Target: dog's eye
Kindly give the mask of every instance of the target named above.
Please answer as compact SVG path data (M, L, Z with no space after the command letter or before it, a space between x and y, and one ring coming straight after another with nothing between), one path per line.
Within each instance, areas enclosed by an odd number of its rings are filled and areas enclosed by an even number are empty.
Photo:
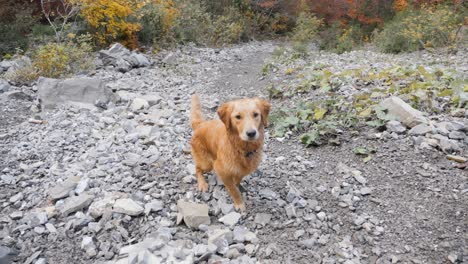
M239 120L241 119L241 116L240 115L236 115L235 118Z
M254 113L253 115L255 118L259 116L259 114L258 113Z

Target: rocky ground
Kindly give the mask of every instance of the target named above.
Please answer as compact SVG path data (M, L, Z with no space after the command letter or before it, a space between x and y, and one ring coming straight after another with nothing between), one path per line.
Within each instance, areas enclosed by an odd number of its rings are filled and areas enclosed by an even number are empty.
M230 198L214 175L209 175L210 192L202 194L196 188L193 163L189 153L190 127L188 117L191 93L199 93L207 117L214 117L217 106L224 101L245 96L268 96L267 86L273 83L295 82L291 78L273 74L262 76L262 69L277 45L269 42L254 42L223 49L199 48L187 46L173 52L165 51L151 58L152 65L133 69L132 61L114 61L115 66L104 66L94 72L65 81L42 79L32 87L3 86L0 96L0 262L10 257L14 263L336 263L462 263L468 261L468 174L462 159L468 155L467 141L468 119L464 112L427 117L431 122L449 122L446 133L437 125L424 133L381 132L366 128L351 132L344 130L339 147L328 145L308 149L295 138L267 138L264 160L258 171L244 180L247 215L234 213ZM372 64L378 67L393 64L427 64L456 69L467 74L466 54L415 53L400 55L384 55L369 51L358 51L341 55L316 52L308 59L337 68ZM372 160L366 162L352 151L361 145L376 150ZM272 99L273 108L295 105L295 100L287 99ZM440 145L444 139L458 146L442 152ZM107 52L101 62L105 65L113 64ZM447 159L447 154L456 154L462 163ZM66 100L71 97L82 99L78 102ZM458 138L449 137L453 131Z

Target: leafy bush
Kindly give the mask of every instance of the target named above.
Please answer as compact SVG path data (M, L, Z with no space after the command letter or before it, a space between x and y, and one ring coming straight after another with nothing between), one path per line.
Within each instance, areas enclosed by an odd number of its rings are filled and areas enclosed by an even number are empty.
M224 44L236 43L240 41L245 30L245 23L244 19L237 9L233 8L233 7L226 11L226 14L219 16L213 20L213 24L210 35L210 43L215 46L221 46Z
M7 73L5 77L13 82L21 84L28 84L35 80L40 76L55 78L60 78L82 71L90 70L93 66L92 45L90 44L92 39L91 35L87 34L76 37L70 34L68 41L63 43L57 43L53 42L38 46L36 50L33 52L32 61L32 65L20 69L14 72Z
M307 44L313 40L316 36L322 23L321 19L318 19L312 14L305 12L301 12L298 17L295 28L293 30L291 35L291 39L293 42L293 49L299 54L303 56L307 54Z
M34 17L31 16L31 9L23 9L16 13L15 18L13 22L6 22L0 23L0 55L9 54L14 54L16 49L26 50L29 42L27 36L32 26L36 21Z
M204 5L198 1L184 0L174 1L157 1L143 7L141 21L142 29L138 34L140 40L146 44L152 44L158 46L167 46L171 44L193 42L199 44L210 44L216 46L238 42L250 34L250 30L251 22L249 17L233 4L223 8L207 5L216 13L209 13Z
M172 29L179 11L174 5L174 1L156 1L143 7L141 12L142 14L141 22L142 28L138 33L139 40L146 44L167 42L171 42Z
M89 34L77 37L75 42L73 34L70 36L70 40L66 43L49 43L38 48L35 52L33 59L33 65L38 71L39 75L46 77L59 78L74 73L85 70L89 70L92 66L92 56L91 58L92 46L90 45L91 37Z
M334 23L334 24L319 33L320 39L319 45L320 49L331 51L339 54L345 52L350 51L360 45L364 36L359 26L357 25L348 27L343 29L338 23Z
M15 71L10 73L6 73L4 77L8 80L19 85L28 85L37 80L40 75L39 74L36 68L35 68L31 65L19 69Z
M362 33L359 28L360 27L355 26L354 27L350 27L342 31L341 35L338 38L336 47L334 49L335 52L340 54L344 52L350 51L355 48L361 44L362 34Z
M31 29L31 33L28 37L28 39L31 45L30 49L34 49L34 47L38 47L38 46L46 44L54 40L55 36L55 33L51 26L49 25L35 24Z
M121 0L73 0L73 2L80 5L80 16L83 17L91 28L94 36L100 45L106 45L120 39L126 46L132 49L138 47L137 32L141 30L141 26L137 21L136 23L139 10L146 5L147 1ZM164 2L162 0L154 1L157 2Z
M463 16L459 13L455 12L452 8L446 5L440 5L438 6L423 6L420 10L411 9L407 9L401 12L390 22L385 25L383 30L374 37L374 42L378 48L387 53L395 53L409 51L414 51L430 47L441 47L455 44L459 37L457 34L462 24Z
M184 43L191 42L199 44L205 43L209 36L211 30L212 20L210 15L202 5L197 1L183 0L180 4L180 12L175 22L174 29L174 36L179 42Z
M296 27L293 29L291 38L294 42L305 43L313 40L316 36L323 21L319 19L313 15L305 12L301 12L297 18Z
M16 48L25 49L26 49L28 45L28 41L27 37L23 35L18 33L17 27L13 24L0 24L0 35L2 36L0 39L0 55L8 54L12 54L14 53Z
M333 50L338 44L338 38L340 35L341 31L339 23L332 23L334 24L330 25L319 32L318 36L319 38L319 48L323 50Z

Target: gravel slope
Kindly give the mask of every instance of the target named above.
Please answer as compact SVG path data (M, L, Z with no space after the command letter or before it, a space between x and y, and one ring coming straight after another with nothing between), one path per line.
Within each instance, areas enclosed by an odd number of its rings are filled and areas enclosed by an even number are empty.
M213 117L217 106L226 100L244 96L267 96L266 86L270 83L286 81L274 75L261 77L261 68L277 45L269 42L253 42L223 49L185 47L174 52L164 52L154 57L155 65L121 74L107 67L90 74L106 82L107 87L119 92L123 101L105 110L87 110L71 106L63 106L48 113L33 113L36 95L33 88L13 88L32 96L32 101L14 99L0 93L0 238L0 245L16 250L15 263L42 261L49 263L99 263L107 261L125 263L127 255L121 253L121 248L142 241L152 234L168 236L167 246L152 252L163 263L163 252L173 257L173 261L190 263L205 253L201 248L216 229L229 230L218 219L231 210L229 197L213 175L209 175L210 193L201 195L196 189L193 165L188 151L191 132L188 120L190 93L199 93L206 117ZM397 138L376 138L373 131L363 130L353 134L344 133L341 145L306 148L295 139L278 140L271 138L266 141L265 158L258 171L243 182L249 212L236 223L255 233L256 239L232 242L208 258L211 263L267 263L461 263L468 260L467 242L468 226L468 170L457 169L444 153L415 147L410 137L404 135ZM401 55L381 55L367 50L339 55L317 52L311 58L338 67L372 63L385 65L415 63L431 63L467 72L467 62L463 55L417 53ZM104 210L103 216L93 217L87 205L66 217L60 213L72 198L50 199L50 189L77 175L79 183L65 195L91 195L91 204L106 197L129 198L143 207L161 203L148 214L140 212L138 216ZM209 205L211 225L201 230L192 230L183 225L176 225L177 202L180 198ZM146 98L148 93L160 95L161 100L148 109L134 111L129 107L134 97ZM357 145L376 148L376 156L367 164L352 151ZM293 105L295 101L273 100L273 107ZM48 121L40 124L28 122L30 118ZM467 157L466 139L460 155ZM134 263L152 263L149 258Z

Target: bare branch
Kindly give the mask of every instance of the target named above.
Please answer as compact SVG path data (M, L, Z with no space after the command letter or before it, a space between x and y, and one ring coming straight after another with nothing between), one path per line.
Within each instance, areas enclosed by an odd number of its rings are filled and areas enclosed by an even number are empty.
M68 22L72 20L74 24L77 20L72 18L77 16L79 11L78 7L67 0L61 0L57 1L51 0L41 0L41 4L42 12L52 28L55 33L56 42L60 42L62 39L63 32L66 27ZM52 9L52 2L59 2L60 4L55 7L55 14L53 14Z

